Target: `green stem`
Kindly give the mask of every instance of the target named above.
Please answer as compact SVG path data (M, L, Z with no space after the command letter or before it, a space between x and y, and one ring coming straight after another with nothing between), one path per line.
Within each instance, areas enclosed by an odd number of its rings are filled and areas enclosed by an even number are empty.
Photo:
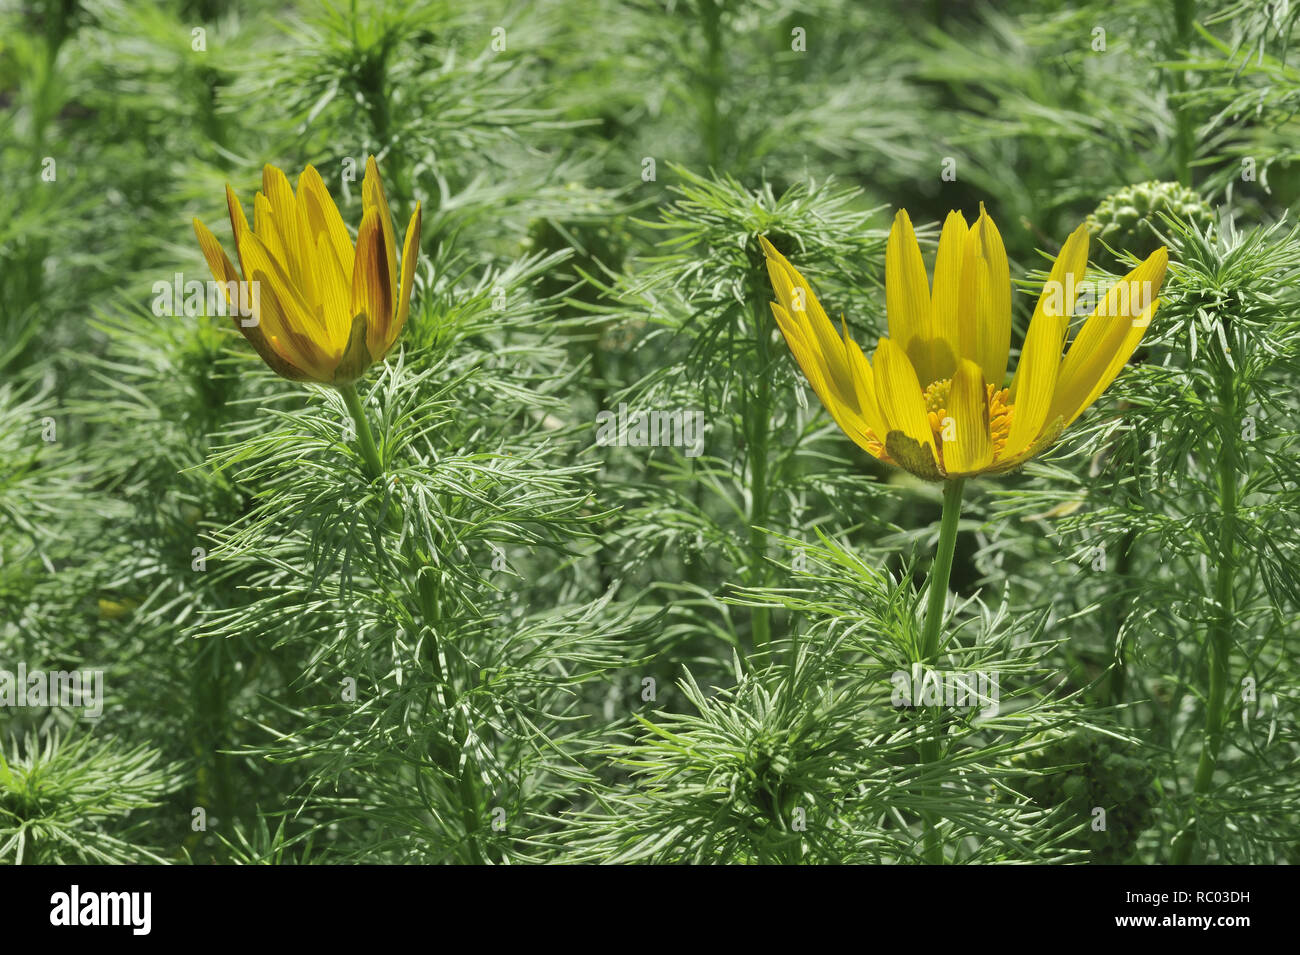
M415 585L413 595L428 630L426 653L438 682L442 704L448 712L454 713L454 745L439 755L445 772L456 778L461 802L462 823L466 832L466 847L473 863L481 864L486 860L475 835L479 827L483 807L472 761L461 768L458 758L468 739L469 731L458 705L459 697L455 680L449 679L443 667L435 625L441 616L436 586L431 574L432 564L411 535L408 539L408 558L414 571ZM361 400L353 384L349 383L338 389L356 425L357 442L369 476L373 480L383 475L383 463ZM394 520L400 521L394 501Z
M708 166L711 171L721 168L723 143L722 117L720 100L726 83L726 72L723 60L722 10L716 0L704 0L700 8L707 45L707 55L702 72L703 125Z
M927 584L927 607L920 644L920 662L923 667L933 666L939 654L939 642L958 531L965 478L952 478L945 483L939 541ZM923 818L925 859L928 864L942 864L944 860L943 847L933 814L925 814ZM919 756L923 765L935 762L939 756L939 744L935 739L921 743Z
M359 449L365 462L368 476L373 480L381 476L383 472L383 464L367 417L362 403L354 384L349 383L338 388L347 408L355 423Z
M1220 427L1222 437L1219 451L1217 480L1220 512L1218 532L1220 554L1215 586L1216 610L1208 628L1209 682L1202 744L1193 786L1194 806L1211 789L1222 741L1235 608L1234 581L1236 571L1237 481L1237 437L1235 374L1230 367L1225 367L1220 374L1220 398L1223 412ZM1191 861L1197 841L1194 820L1189 822L1173 849L1173 864L1183 865Z
M1111 674L1107 684L1106 701L1110 706L1122 706L1125 701L1128 672L1126 654L1121 639L1123 631L1132 609L1132 598L1125 595L1119 625L1116 630ZM1136 533L1131 527L1120 540L1116 565L1116 578L1121 586L1128 592L1136 537Z
M769 367L770 310L765 307L756 309L756 340L760 364L756 395L746 406L746 422L748 455L750 466L750 489L749 540L751 580L755 586L765 586L768 581L768 540L765 530L770 511L768 461L771 405L771 382ZM755 652L761 652L769 647L771 636L770 611L768 607L753 607L752 622L752 641Z
M1180 184L1190 188L1193 184L1192 167L1195 150L1195 130L1192 114L1186 102L1175 102L1175 140L1177 173ZM1194 0L1172 0L1175 44L1174 57L1178 59L1185 57L1192 41L1195 10ZM1184 93L1187 89L1186 72L1176 69L1171 76L1174 94Z
M920 647L922 664L932 663L938 652L939 640L956 542L965 478L952 478L945 483L939 542L928 580L927 607Z
M394 141L391 129L390 82L388 71L388 49L361 49L355 36L355 10L353 48L357 58L358 84L376 143L381 146ZM385 174L389 187L389 196L399 208L409 205L411 193L407 185L399 148L393 148L387 157Z

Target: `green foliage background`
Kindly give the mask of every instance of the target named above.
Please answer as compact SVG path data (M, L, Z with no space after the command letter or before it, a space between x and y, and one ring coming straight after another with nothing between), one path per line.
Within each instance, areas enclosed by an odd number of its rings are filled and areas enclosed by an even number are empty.
M7 862L920 862L923 824L934 827L946 862L1294 862L1300 839L1297 714L1300 308L1297 6L1260 2L1010 3L664 0L294 3L259 0L2 0L0 36L0 670L103 670L103 718L60 707L0 708L0 860ZM893 707L891 675L918 662L918 610L939 517L940 491L886 469L847 441L815 402L773 326L756 234L782 247L864 344L884 332L883 243L894 208L907 207L931 247L944 214L984 204L999 223L1018 278L1013 348L1021 341L1047 259L1079 221L1094 216L1094 267L1110 274L1163 241L1174 261L1159 315L1131 367L1053 451L1018 473L968 487L941 665L1000 674L999 714ZM156 313L157 283L209 279L189 222L197 215L230 247L223 185L251 204L263 163L318 167L351 224L360 217L355 167L377 155L399 228L420 199L425 223L411 317L398 350L360 384L384 449L384 477L372 480L350 438L340 396L276 379L220 315ZM599 446L596 414L619 408L703 411L703 450Z

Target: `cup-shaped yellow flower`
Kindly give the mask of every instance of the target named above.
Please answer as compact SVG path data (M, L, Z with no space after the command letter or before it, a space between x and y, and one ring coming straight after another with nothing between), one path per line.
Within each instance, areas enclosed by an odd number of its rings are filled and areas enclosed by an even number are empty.
M1085 225L1066 239L1035 309L1010 387L1004 387L1009 361L1011 330L1011 287L1007 257L1000 234L983 208L973 227L956 211L950 213L941 232L931 284L909 217L900 209L893 224L886 249L886 305L889 336L881 339L870 362L850 335L843 320L838 334L804 277L764 238L760 238L777 301L770 305L791 351L823 405L852 440L873 455L925 479L936 481L1011 470L1051 444L1111 383L1134 352L1154 314L1169 257L1162 246L1099 299L1063 356L1062 350L1076 306L1090 291L1084 283L1089 241Z
M227 201L240 271L236 270L211 231L196 218L193 227L215 279L224 285L238 328L269 367L287 379L345 386L359 378L369 365L388 354L406 322L419 246L421 211L418 201L406 232L399 270L393 225L374 156L368 158L362 189L363 213L355 245L318 172L309 164L298 178L296 194L282 170L267 164L263 169L263 188L254 198L252 229L233 190L227 185Z

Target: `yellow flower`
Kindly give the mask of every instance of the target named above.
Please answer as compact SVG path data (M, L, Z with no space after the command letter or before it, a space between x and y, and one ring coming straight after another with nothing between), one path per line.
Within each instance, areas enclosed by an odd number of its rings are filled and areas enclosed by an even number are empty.
M255 195L252 229L233 190L227 185L227 200L237 255L245 284L211 231L195 218L194 229L215 279L223 284L239 329L270 368L290 380L346 385L360 377L368 366L388 354L406 322L419 245L421 210L418 202L406 232L399 275L393 224L373 155L368 159L362 189L363 213L355 248L337 208L317 171L309 164L298 178L296 195L283 171L267 164L263 170L263 190ZM247 318L238 314L241 299Z
M1066 240L1038 302L1009 388L1004 387L1009 358L1011 327L1011 286L1005 249L997 229L982 207L977 223L969 227L960 212L950 212L941 234L931 285L907 212L897 212L886 251L886 302L889 336L881 339L870 363L841 320L842 335L838 334L803 276L764 238L760 237L777 301L771 306L785 339L813 389L837 423L854 442L878 458L931 481L1001 472L1015 468L1051 444L1110 384L1133 353L1159 304L1155 297L1167 269L1168 253L1162 246L1101 298L1062 358L1062 350L1077 300L1089 293L1083 281L1088 255L1088 230L1082 225Z

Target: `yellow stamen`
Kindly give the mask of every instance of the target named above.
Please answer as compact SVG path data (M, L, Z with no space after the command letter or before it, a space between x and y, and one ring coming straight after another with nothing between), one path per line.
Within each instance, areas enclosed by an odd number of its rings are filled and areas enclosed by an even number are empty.
M986 385L989 410L989 431L995 459L1002 453L1008 440L1014 408L1014 404L1008 402L1009 388L996 389L992 384ZM952 379L942 379L931 383L924 391L927 415L941 458L939 465L943 468L942 449L944 423L948 415L946 410Z
M1005 448L1009 436L1014 410L1014 404L1008 402L1009 388L996 389L991 384L987 386L988 391L990 434L995 460L1000 456Z

